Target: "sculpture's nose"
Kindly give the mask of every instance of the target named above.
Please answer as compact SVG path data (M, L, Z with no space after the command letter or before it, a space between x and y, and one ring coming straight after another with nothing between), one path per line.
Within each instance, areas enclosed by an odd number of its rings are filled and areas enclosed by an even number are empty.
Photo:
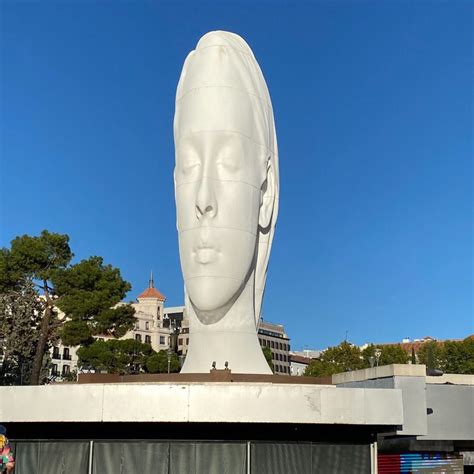
M215 198L214 188L212 179L206 178L202 179L197 193L196 202L196 217L200 220L204 217L214 218L216 214L217 210L217 202Z

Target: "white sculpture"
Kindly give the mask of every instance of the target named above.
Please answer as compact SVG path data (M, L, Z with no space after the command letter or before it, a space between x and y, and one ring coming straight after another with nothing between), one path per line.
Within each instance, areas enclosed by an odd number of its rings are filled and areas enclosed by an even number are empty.
M278 210L278 154L272 106L268 90L260 68L249 46L240 36L229 32L215 31L204 35L185 61L177 89L174 133L176 157L175 186L180 257L185 286L185 303L190 322L190 344L182 373L208 373L215 360L217 368L224 368L225 361L234 373L271 374L258 340L257 332L269 258Z

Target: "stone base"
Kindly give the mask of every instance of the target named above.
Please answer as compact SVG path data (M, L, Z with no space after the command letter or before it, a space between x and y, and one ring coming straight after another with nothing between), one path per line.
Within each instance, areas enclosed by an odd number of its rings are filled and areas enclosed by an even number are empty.
M396 426L403 424L401 391L396 389L339 388L333 386L303 384L295 383L239 382L128 383L88 384L63 384L40 386L0 387L0 418L4 423L27 422L124 422L261 423L324 424Z

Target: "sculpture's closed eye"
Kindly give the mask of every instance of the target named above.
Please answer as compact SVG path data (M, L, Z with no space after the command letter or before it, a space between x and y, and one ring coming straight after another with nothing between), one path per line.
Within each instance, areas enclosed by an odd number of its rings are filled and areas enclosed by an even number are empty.
M242 165L241 166L242 161L240 157L234 154L226 153L219 155L216 163L219 167L228 172L234 173L240 170Z
M180 165L179 167L182 172L182 173L186 175L191 173L197 169L201 166L201 162L200 161L197 157L193 156L186 155L186 156L179 159Z

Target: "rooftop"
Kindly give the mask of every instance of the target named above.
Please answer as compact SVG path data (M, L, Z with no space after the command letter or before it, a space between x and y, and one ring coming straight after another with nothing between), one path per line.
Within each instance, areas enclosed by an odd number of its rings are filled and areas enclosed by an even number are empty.
M149 282L149 286L137 297L138 300L147 298L150 299L157 299L161 301L165 301L166 299L167 298L154 287L153 273L151 273Z

